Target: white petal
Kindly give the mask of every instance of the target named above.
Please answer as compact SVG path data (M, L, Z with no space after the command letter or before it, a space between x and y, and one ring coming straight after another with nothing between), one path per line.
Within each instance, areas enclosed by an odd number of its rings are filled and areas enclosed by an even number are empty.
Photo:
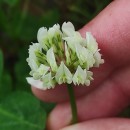
M104 61L105 60L101 59L101 54L99 52L99 50L97 51L96 52L94 55L95 62L94 66L97 67L99 67L99 65L104 63Z
M39 50L40 52L42 48L41 47L39 43L33 43L33 44L29 46L29 55L31 58L35 58L36 59L35 55L35 51Z
M95 60L93 56L93 53L87 49L88 51L88 53L86 53L87 57L87 63L89 68L93 67L95 63ZM87 56L87 54L88 54L88 55Z
M79 44L75 41L75 39L71 37L66 37L62 39L65 40L68 46L75 52L75 44Z
M33 78L36 80L41 79L41 77L45 75L48 71L50 68L51 67L46 66L42 64L41 64L39 68L35 71L32 73Z
M39 80L35 80L31 77L27 77L26 79L29 84L34 87L40 89L45 90L47 89L43 87L43 83Z
M93 76L93 72L89 71L85 71L87 72L87 78L90 80L94 80L92 76Z
M76 44L75 47L77 56L79 59L79 61L84 63L85 61L86 63L86 54L85 56L83 52L83 48L80 44Z
M48 32L48 36L50 40L51 41L53 37L54 37L59 34L60 36L61 34L60 28L59 24L55 24L53 27L49 28Z
M65 65L63 62L64 66L64 70L66 78L67 81L66 81L69 85L72 81L72 75L70 71Z
M70 55L66 42L65 45L65 51L66 61L67 65L69 65L71 61L70 60Z
M62 84L63 82L61 78L62 77L64 76L64 68L62 62L57 70L55 77L55 78L58 83L58 84Z
M37 70L38 66L36 60L35 51L41 51L41 47L39 43L33 43L33 44L29 46L29 57L27 59L28 64L32 70Z
M83 39L81 35L77 30L74 34L74 38L76 42L77 40L77 43L83 44L81 43L84 42L84 37Z
M86 86L90 86L90 80L86 79L85 84Z
M92 78L93 74L91 71L86 71L87 75L85 82L85 85L88 86L90 85L90 81L93 80L93 76Z
M55 87L54 82L52 79L51 72L42 77L43 85L45 87L48 89L53 88Z
M64 22L62 26L62 30L65 35L68 36L72 36L75 31L75 29L72 23L70 22L66 22L68 23Z
M87 49L86 48L81 46L80 44L76 44L75 47L76 45L75 49L76 47L76 53L80 63L80 65L84 65L82 64L87 63L87 69L90 69L88 68L93 67L94 62L95 64L95 58L94 60L93 56L92 52L91 52Z
M38 66L36 62L33 58L28 58L27 60L29 67L30 65L31 70L37 70Z
M54 73L57 69L57 66L54 53L53 50L53 48L50 48L47 52L47 61L50 65L53 72L54 70Z
M79 65L73 77L73 82L75 85L79 84L77 85L82 84L82 86L85 82L86 78L86 73Z
M73 36L63 37L62 39L66 41L67 45L75 52L76 51L75 47L77 44L82 45L84 41L84 40L81 36L79 32L75 32L74 31Z
M49 67L45 65L41 64L39 68L38 67L37 72L41 75L45 75L50 68L51 67Z
M47 36L47 28L43 27L41 27L38 31L37 35L37 39L39 43L44 43L44 40Z
M58 83L59 84L66 83L70 84L72 81L72 75L68 68L67 68L63 62L62 61L59 67L55 76L55 78Z
M97 51L98 47L98 45L95 38L94 38L90 32L86 32L87 46L88 49L94 53Z
M72 23L70 22L64 22L62 26L62 30L63 30L67 28L75 31L75 29Z

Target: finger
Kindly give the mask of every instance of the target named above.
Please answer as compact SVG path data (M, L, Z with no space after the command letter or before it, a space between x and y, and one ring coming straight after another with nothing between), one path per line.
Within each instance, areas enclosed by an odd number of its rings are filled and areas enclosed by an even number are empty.
M123 1L124 0L119 0L113 2L92 21L82 29L80 31L83 36L84 36L86 31L88 31L92 32L95 36L98 42L103 54L105 60L105 64L103 65L98 69L94 69L94 83L92 83L92 87L79 89L76 94L77 96L79 92L79 96L82 95L86 94L88 90L97 86L112 73L113 69L118 65L126 64L129 60L128 56L130 55L130 50L129 52L130 46L129 42L130 40L130 31L130 27L128 23L126 22L130 22L130 17L128 13L130 12L129 4L125 4L127 3L125 2L130 3L130 1L129 0ZM33 88L32 87L33 92L36 96L42 100L47 101L55 102L64 101L66 100L68 96L66 90L64 92L62 87L58 87L58 88L53 90L43 91ZM119 14L124 17L123 18L122 20ZM58 93L59 95L60 93L60 99L59 97Z
M67 88L65 84L61 85L57 85L54 89L46 90L46 91L38 89L39 88L33 87L32 88L32 92L33 92L35 96L44 101L51 102L60 102L68 100L69 97L68 94ZM102 80L106 79L107 76L112 72L113 68L109 66L106 62L103 66L97 69L94 69L94 73L93 78L95 79L94 82L91 83L91 86L87 87L88 86L80 86L80 88L79 90L79 86L74 86L74 89L76 97L79 97L85 95L94 89L94 87L99 85L102 81ZM107 72L106 70L107 68ZM99 76L96 76L97 75Z
M130 85L130 69L129 65L124 69L120 70L120 72L115 72L114 76L112 76L106 81L98 88L93 91L87 95L78 99L77 101L78 115L79 122L91 119L102 117L107 117L114 116L117 114L129 104L130 92L129 83ZM53 110L49 116L47 125L49 129L49 130L58 129L62 128L70 124L71 120L71 113L70 104L68 103L63 103L58 105L57 106L54 110Z
M35 87L32 87L32 90L35 95L35 96L44 101L49 102L59 102L66 101L70 98L69 97L67 89L67 87L64 83L63 85L58 85L53 89L48 90L44 91L46 90L41 90ZM87 86L87 89L84 85L84 88L82 85L82 88L79 92L79 86L73 86L76 88L74 89L76 97L80 97L80 96L89 92L90 90ZM91 88L92 90L92 87Z
M118 0L114 1L103 10L96 18L91 21L79 31L85 38L86 32L86 31L90 31L96 38L98 42L104 56L107 61L113 65L120 65L128 63L128 60L130 63L130 58L128 59L129 54L130 56L130 50L129 52L130 46L130 25L129 27L130 19L130 14L129 16L130 11L129 4L130 6L130 1L128 0ZM122 58L122 62L120 62L121 60Z
M88 121L74 125L61 129L59 130L129 130L130 128L130 121L129 119L117 118L109 118L107 119L97 119Z

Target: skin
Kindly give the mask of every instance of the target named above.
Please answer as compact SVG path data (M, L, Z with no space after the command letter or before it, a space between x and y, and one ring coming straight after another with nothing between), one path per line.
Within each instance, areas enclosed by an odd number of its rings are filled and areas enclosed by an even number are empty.
M51 102L55 102L58 104L50 114L47 123L47 129L50 130L87 130L85 129L92 130L126 130L130 129L130 120L121 118L115 118L117 114L130 104L130 0L116 0L111 3L97 16L80 30L79 31L84 38L85 36L85 32L88 31L92 33L96 39L99 44L99 48L100 48L103 55L103 59L105 59L105 63L98 68L95 68L92 70L94 74L94 80L89 87L75 87L76 98L78 110L79 123L75 125L68 126L70 122L71 118L71 111L69 103L67 91L65 85L61 86L57 86L55 89L44 91L38 89L32 86L33 93L40 99L44 101Z

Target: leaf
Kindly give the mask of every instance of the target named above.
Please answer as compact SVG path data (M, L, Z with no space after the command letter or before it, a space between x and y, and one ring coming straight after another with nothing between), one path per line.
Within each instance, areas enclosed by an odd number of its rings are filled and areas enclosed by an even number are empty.
M1 49L0 51L0 81L1 81L3 69L3 55Z
M26 59L28 56L28 48L26 47L22 48L19 50L18 57L19 55L18 59L19 58L15 65L15 71L16 83L15 81L16 87L15 85L16 89L31 91L30 90L30 88L26 80L26 77L28 77L29 73L30 70L28 65L26 61Z
M34 97L30 94L25 92L19 91L17 92L16 92L7 97L0 105L0 130L43 130L45 127L46 114L44 110L40 108L40 101L39 101Z
M4 72L2 76L1 82L0 85L0 100L9 95L12 91L12 80L10 74L8 72Z
M4 11L0 11L0 27L3 31L3 29L6 30L8 25L7 24L7 17L4 13ZM2 8L0 5L0 10L2 10ZM0 4L1 5L1 2Z
M41 101L40 100L41 106L44 110L45 108L45 110L47 113L48 115L56 105L57 104L51 103L49 103Z
M3 0L4 2L8 4L8 5L12 7L17 5L20 0Z

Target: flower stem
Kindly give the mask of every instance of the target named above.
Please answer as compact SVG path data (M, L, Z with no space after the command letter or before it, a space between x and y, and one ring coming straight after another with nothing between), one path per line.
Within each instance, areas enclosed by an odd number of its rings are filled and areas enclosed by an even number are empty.
M72 115L72 119L71 124L74 124L78 122L77 109L75 97L73 87L71 84L67 84L68 91L70 100L71 107Z

